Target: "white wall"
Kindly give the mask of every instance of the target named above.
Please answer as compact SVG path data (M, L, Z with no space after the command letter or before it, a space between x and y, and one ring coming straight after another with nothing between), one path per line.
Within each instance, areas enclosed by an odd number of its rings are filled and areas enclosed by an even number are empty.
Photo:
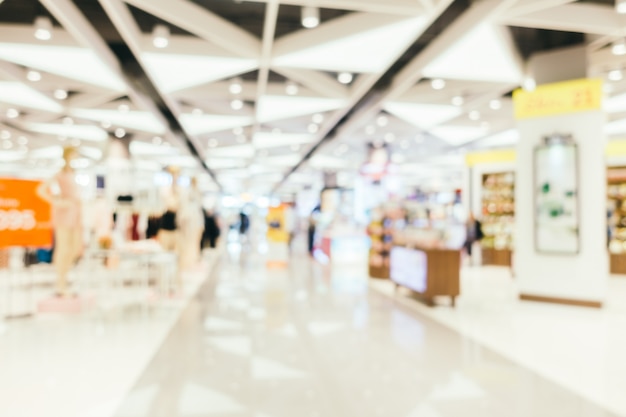
M609 277L606 241L606 184L605 139L603 131L606 116L601 112L587 112L561 116L528 120L518 122L520 138L517 148L516 202L516 245L515 266L520 292L524 294L588 301L604 301ZM579 161L580 254L575 255L566 255L540 254L535 252L534 243L533 153L535 146L540 145L543 136L555 133L571 133L578 145Z

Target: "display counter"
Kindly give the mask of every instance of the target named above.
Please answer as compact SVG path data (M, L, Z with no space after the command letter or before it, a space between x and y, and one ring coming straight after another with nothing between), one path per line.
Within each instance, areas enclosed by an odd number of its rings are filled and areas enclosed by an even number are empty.
M461 257L459 249L449 249L432 247L428 248L408 243L403 245L396 245L391 249L390 260L390 278L396 285L405 287L415 292L430 305L434 305L434 296L449 296L454 307L455 299L460 293L460 271Z

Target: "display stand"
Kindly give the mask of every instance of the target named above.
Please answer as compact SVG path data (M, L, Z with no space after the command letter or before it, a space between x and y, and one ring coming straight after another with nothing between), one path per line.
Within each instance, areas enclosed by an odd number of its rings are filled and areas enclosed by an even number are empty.
M391 251L391 260L390 277L397 287L401 286L409 289L414 292L430 306L435 305L434 298L440 296L449 296L454 307L456 298L460 293L460 275L461 257L459 249L418 248L420 247L406 246L394 246Z
M3 250L2 261L0 267L0 274L4 288L5 298L4 319L27 318L33 316L34 312L33 276L30 270L25 264L26 249L18 247L8 248Z

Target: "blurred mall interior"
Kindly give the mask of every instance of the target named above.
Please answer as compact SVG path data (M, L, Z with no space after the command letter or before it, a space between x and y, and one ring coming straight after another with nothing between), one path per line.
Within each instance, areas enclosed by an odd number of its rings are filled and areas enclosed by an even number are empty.
M626 37L626 0L0 0L0 417L626 417Z

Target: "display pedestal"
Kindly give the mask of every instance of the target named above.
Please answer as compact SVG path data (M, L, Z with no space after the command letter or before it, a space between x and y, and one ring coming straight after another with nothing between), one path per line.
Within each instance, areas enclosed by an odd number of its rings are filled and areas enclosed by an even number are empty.
M610 254L610 274L626 274L626 254Z
M460 277L461 255L459 250L451 249L426 249L404 246L395 246L391 252L391 259L390 278L397 286L402 286L413 291L430 306L434 306L434 298L438 296L449 296L454 307L456 298L460 293Z
M512 251L507 249L482 248L481 252L482 254L482 265L487 266L501 266L512 267Z
M95 305L95 296L61 297L53 297L55 296L42 300L38 304L38 312L41 313L77 314L89 309Z
M369 275L371 278L384 279L389 279L390 277L390 271L388 267L382 266L378 267L370 265L369 268Z

